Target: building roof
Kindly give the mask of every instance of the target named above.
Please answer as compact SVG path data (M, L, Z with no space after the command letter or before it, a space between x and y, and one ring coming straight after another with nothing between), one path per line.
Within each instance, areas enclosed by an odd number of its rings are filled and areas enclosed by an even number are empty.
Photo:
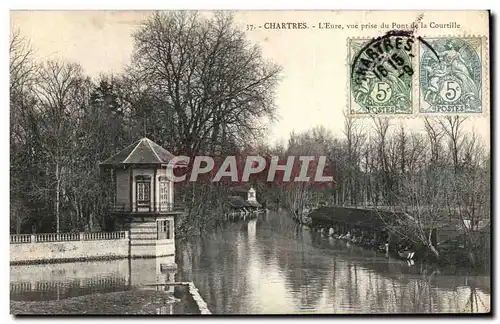
M260 204L256 201L250 201L252 200L248 201L248 200L246 201L249 206L251 207L258 208L262 207L261 204Z
M229 205L234 208L239 208L246 207L250 206L248 204L242 197L238 196L230 196L228 199Z
M239 184L241 185L231 187L229 190L233 192L240 193L248 193L250 189L254 188L249 184Z
M239 196L231 196L228 198L228 202L230 206L234 208L251 207L256 208L260 208L261 206L258 202L254 201L248 201Z
M155 165L166 164L174 157L174 155L154 142L145 137L128 146L124 149L100 164L102 166L116 166L121 165L144 164L151 164ZM185 161L181 161L180 164Z

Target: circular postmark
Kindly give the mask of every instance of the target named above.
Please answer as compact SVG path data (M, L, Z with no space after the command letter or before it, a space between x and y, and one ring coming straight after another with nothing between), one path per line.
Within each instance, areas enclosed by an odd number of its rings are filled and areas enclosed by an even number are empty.
M383 36L369 40L356 39L350 41L351 66L350 66L351 98L357 105L353 112L351 104L351 113L362 114L412 114L412 94L414 67L414 47L415 39L412 31L390 31Z

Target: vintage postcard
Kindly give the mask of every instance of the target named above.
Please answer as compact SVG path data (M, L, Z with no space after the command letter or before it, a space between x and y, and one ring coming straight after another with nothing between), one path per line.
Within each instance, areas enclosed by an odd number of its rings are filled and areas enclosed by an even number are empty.
M492 314L491 262L490 13L486 11L49 11L10 11L10 313L16 315L91 315L382 314Z

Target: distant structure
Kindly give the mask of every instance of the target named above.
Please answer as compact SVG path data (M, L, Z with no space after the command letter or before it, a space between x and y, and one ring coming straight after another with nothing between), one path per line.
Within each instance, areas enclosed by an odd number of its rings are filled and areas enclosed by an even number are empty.
M259 211L263 207L257 200L256 195L256 191L251 185L250 187L246 186L240 186L242 187L231 188L232 194L229 198L228 202L232 212L236 212L251 213Z
M174 172L167 163L175 156L168 151L149 139L144 137L124 149L100 164L100 168L111 170L111 180L114 184L114 202L111 210L117 217L123 229L130 231L130 257L162 257L175 255L175 217L183 212L174 209L174 186L167 176L168 172ZM182 167L183 165L175 164Z

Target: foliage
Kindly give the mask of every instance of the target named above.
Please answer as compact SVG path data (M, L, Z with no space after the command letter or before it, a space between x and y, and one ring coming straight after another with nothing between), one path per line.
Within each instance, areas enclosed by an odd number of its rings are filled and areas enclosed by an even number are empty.
M107 228L111 189L108 175L99 173L98 164L139 138L146 136L175 153L193 155L204 152L213 152L223 156L238 150L267 130L265 120L275 119L274 90L279 80L280 67L263 59L259 48L249 43L244 34L234 23L231 15L216 13L211 19L194 12L153 13L134 34L134 51L131 63L122 74L113 76L102 75L96 80L90 79L78 64L60 61L36 62L28 41L15 32L11 37L10 52L11 130L11 232L21 233L89 230ZM208 210L214 206L222 206L224 190L213 185L201 184L179 190L178 198L186 203L189 213L180 223L181 228L199 231L216 223L222 209Z

